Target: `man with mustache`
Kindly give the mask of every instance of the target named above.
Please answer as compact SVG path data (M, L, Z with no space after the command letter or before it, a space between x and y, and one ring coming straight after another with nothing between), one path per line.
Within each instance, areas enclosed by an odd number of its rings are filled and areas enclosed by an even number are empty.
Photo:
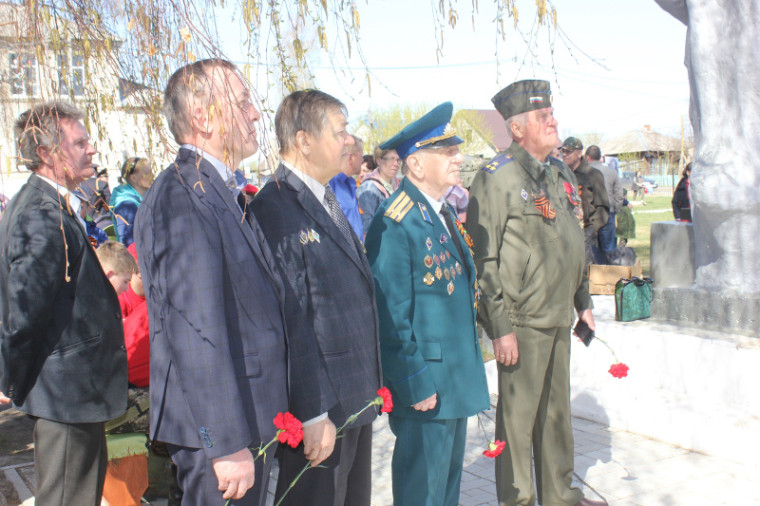
M103 270L87 235L84 221L80 216L81 202L74 192L80 184L95 175L92 158L96 151L82 122L84 114L69 103L43 103L22 114L14 125L21 157L32 174L7 208L0 223L0 299L2 303L0 334L0 404L12 401L19 410L35 418L34 439L35 470L37 478L36 505L100 505L107 462L105 422L122 414L127 406L127 364L118 298Z

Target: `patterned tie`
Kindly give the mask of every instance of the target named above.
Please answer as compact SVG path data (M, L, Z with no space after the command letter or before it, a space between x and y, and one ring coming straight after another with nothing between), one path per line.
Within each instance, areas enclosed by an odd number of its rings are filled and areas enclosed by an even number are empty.
M469 270L464 251L457 236L456 232L457 228L453 221L447 204L444 204L441 209L440 213L443 218L450 235L453 243L463 263L469 274Z
M324 197L328 207L330 215L333 221L350 244L354 244L353 239L354 235L350 226L329 184L325 185L325 195Z

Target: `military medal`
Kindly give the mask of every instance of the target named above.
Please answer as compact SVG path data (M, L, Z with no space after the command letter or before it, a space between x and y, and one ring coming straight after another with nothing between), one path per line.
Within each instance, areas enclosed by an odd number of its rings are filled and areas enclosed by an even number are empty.
M433 284L434 280L433 274L432 274L429 272L427 272L423 278L423 282L427 285L429 286Z
M429 256L431 255L426 255L424 259L424 263L427 268L431 268L433 264L433 259Z
M434 255L433 258L436 264L436 265L440 265L440 257L439 259L438 255Z
M446 254L447 258L450 258L451 256L450 252L447 249Z
M458 262L457 262L455 267L458 274L461 275L462 273L462 268L460 263Z
M550 203L543 190L541 190L537 196L534 196L534 203L535 207L539 210L544 218L552 220L556 217L556 211L552 207Z
M454 291L454 285L452 281L449 281L448 285L447 286L447 290L449 295L452 295Z
M451 275L449 270L450 269L446 268L444 270L444 277L445 277L447 281L451 279Z
M445 234L441 234L440 241L441 244L445 244L448 240L448 236Z
M455 279L456 275L456 270L454 266L451 266L450 269L452 279Z
M309 232L311 232L314 242L315 241L318 243L320 243L320 237L318 233L314 230L313 229Z
M575 188L572 184L568 182L564 182L564 189L570 201L573 206L577 206L581 204L581 201L577 192Z
M307 244L308 241L309 243L309 237L304 229L299 232L299 240L303 245Z
M428 250L431 250L433 245L432 241L429 236L426 240L426 246Z
M443 274L443 273L440 267L436 267L435 273L435 277L440 280L442 278Z
M520 194L523 199L523 200L527 201L528 197L528 194L526 190L524 189L522 189Z

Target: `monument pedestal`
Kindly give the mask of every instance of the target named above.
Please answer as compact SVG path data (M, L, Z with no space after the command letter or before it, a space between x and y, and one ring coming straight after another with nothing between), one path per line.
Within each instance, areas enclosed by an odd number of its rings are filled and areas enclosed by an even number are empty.
M655 321L648 319L625 323L614 321L614 296L594 296L597 335L613 348L619 360L630 367L628 378L615 379L606 371L615 360L603 344L594 340L588 348L573 338L571 352L571 389L573 414L620 429L644 435L689 449L754 465L760 452L760 397L756 392L760 379L760 340L742 335Z
M712 291L694 287L678 288L654 288L651 306L651 316L653 320L666 321L686 326L718 330L728 333L740 333L760 338L760 295L734 293L716 290Z
M689 287L694 283L696 268L694 238L694 229L692 223L678 221L652 222L650 229L650 275L654 280L654 287Z
M721 331L760 336L760 294L746 294L723 289L707 289L693 285L696 271L694 237L694 230L692 224L687 222L669 221L652 223L651 228L650 251L651 275L654 280L653 298L651 306L651 316L653 320L666 321L686 326L713 329Z

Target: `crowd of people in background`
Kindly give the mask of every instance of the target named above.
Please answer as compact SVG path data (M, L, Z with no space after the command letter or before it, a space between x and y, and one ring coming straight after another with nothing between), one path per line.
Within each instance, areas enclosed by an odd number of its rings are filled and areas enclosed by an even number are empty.
M170 457L176 470L170 504L264 504L273 459L280 463L276 497L285 505L366 506L370 504L372 425L377 409L362 409L384 384L394 397L389 427L397 437L392 462L394 503L437 506L458 504L467 419L490 406L479 342L478 321L492 341L498 367L497 438L506 442L505 452L497 457L496 480L500 504L596 505L572 485L573 440L569 406L569 348L573 315L595 329L588 287L588 264L615 263L636 229L617 170L603 163L600 148L571 137L559 142L548 81L514 82L492 98L514 142L479 170L468 192L460 178L462 140L451 127L452 103L441 104L365 155L362 139L348 132L348 110L338 99L318 90L296 91L283 99L274 118L281 163L262 189L249 184L238 165L258 150L255 124L260 118L249 88L235 64L212 58L179 68L169 80L164 94L167 124L179 147L176 160L158 175L149 159L133 155L122 163L118 187L109 189L107 171L93 164L95 153L78 109L63 102L41 104L21 115L15 124L21 152L32 175L12 201L0 197L0 296L3 300L0 399L33 416L38 504L100 504L107 462L105 431L148 433L154 450ZM271 446L255 464L252 449L275 436L274 416L287 410L302 421L303 441L295 446ZM674 215L682 220L688 208L689 165L672 198Z

